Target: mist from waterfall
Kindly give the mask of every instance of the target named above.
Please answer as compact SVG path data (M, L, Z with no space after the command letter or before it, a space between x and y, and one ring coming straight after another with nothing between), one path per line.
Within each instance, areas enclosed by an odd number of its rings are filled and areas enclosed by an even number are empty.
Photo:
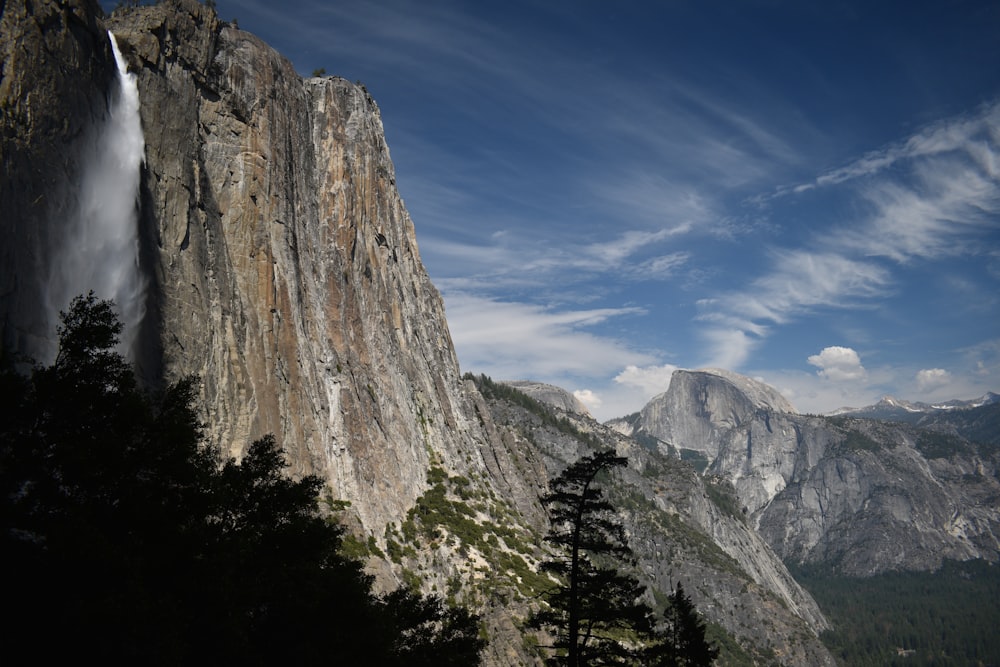
M141 322L145 314L145 296L147 282L140 269L139 258L138 194L145 147L141 123L137 77L130 73L113 34L108 31L118 70L118 90L112 100L107 120L97 133L84 158L82 179L74 194L75 201L65 225L55 236L51 267L47 283L47 307L53 332L61 310L66 310L72 298L92 289L99 298L114 299L124 326L120 351L132 361Z

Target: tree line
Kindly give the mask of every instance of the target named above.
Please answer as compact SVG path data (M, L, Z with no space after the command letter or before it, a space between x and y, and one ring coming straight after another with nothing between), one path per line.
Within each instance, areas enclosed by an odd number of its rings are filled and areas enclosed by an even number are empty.
M947 561L935 572L889 572L862 579L840 575L826 566L790 566L793 575L814 597L835 626L820 637L841 664L858 666L879 665L939 666L956 665L1000 665L1000 645L996 631L1000 624L1000 565L981 560L963 562Z

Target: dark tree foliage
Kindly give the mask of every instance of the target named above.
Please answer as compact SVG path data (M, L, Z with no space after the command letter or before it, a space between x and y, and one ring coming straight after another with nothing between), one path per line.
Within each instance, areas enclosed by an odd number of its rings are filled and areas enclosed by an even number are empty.
M111 304L91 295L75 299L59 330L60 350L54 363L23 376L9 369L0 369L0 546L6 562L3 572L4 660L15 664L87 659L98 663L160 665L219 664L474 665L484 645L478 634L478 617L461 608L448 608L440 599L407 592L376 596L359 563L341 554L342 530L317 512L318 477L291 480L283 474L284 454L270 435L252 443L241 461L223 461L204 442L194 407L194 379L183 379L155 397L140 390L126 361L114 351L121 328Z
M532 616L532 626L550 628L556 635L549 664L567 666L633 664L638 658L637 641L650 630L650 608L639 600L645 590L635 578L619 571L618 565L635 565L621 525L616 519L612 505L605 500L596 480L600 473L626 464L626 460L608 450L578 459L550 483L550 492L541 499L549 511L551 527L545 539L559 550L558 556L544 563L543 568L564 582L546 595L547 606Z
M711 665L720 652L706 640L706 626L690 598L684 592L682 585L679 581L676 588L668 597L668 604L664 611L664 624L657 634L653 643L646 651L647 664L666 667L702 667Z
M1000 565L982 560L959 562L946 560L938 571L930 572L888 572L865 578L843 576L824 566L791 566L792 574L816 599L834 628L820 637L840 664L863 667L895 665L917 667L933 666L1000 665L1000 641L997 634L1000 620Z

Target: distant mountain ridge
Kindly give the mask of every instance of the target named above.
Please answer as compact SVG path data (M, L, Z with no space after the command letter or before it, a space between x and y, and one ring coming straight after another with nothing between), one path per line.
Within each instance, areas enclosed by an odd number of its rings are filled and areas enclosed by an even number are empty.
M1000 395L993 392L988 392L981 397L970 400L955 400L932 404L903 401L887 396L874 405L856 409L842 409L833 416L839 416L902 423L935 432L963 438L970 441L987 445L1000 446Z
M899 406L894 415L916 415L916 420L873 418L874 412L821 416L796 414L779 393L752 379L711 370L674 372L668 390L652 399L640 412L606 424L658 451L689 460L706 473L731 481L743 512L781 558L794 562L824 564L850 575L863 576L891 570L933 570L946 558L997 560L1000 555L1000 510L994 501L1000 494L1000 451L995 446L1000 418L1000 404L988 394L983 401L949 402L953 407L913 413Z
M889 395L884 396L875 404L859 408L846 407L840 408L827 414L827 416L839 416L844 415L864 418L885 419L910 422L912 420L898 418L907 415L922 415L953 411L973 409L993 404L1000 403L1000 395L990 391L977 399L961 400L955 399L937 403L912 402L895 398Z

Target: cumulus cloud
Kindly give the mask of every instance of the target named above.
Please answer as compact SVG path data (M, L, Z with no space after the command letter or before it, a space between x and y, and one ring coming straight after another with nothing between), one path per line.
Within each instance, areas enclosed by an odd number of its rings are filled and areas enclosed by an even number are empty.
M847 347L831 346L823 349L819 354L810 356L807 360L809 364L819 367L818 375L832 381L853 381L866 379L867 373L856 351Z
M939 368L923 369L917 372L916 378L918 389L923 392L933 390L949 384L951 379L951 375L947 370Z

